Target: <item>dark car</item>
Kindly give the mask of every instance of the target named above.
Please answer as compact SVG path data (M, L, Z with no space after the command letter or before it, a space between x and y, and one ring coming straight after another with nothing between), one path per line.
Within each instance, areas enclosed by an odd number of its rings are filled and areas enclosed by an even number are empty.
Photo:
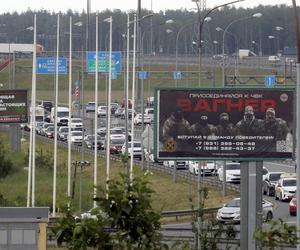
M49 112L51 112L51 107L52 109L53 105L51 101L45 101L43 100L41 104L42 107Z
M95 143L95 136L93 135L86 135L84 139L84 142L87 148L92 149L96 148L94 147ZM103 143L103 142L100 137L101 136L97 136L97 148L98 150L102 150L104 146Z
M265 180L263 181L262 188L263 194L270 196L274 196L275 194L275 186L277 182L280 178L283 173L284 172L269 172L266 176Z

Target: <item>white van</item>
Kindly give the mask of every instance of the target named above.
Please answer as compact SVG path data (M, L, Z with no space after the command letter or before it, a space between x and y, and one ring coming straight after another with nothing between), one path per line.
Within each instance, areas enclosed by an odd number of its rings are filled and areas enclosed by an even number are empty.
M57 123L60 124L62 118L63 119L68 119L69 117L69 108L65 107L58 107L57 110ZM51 110L51 117L50 119L52 123L54 123L55 111L55 107L52 107Z
M154 120L154 108L146 108L144 112L144 114L149 116L152 123Z

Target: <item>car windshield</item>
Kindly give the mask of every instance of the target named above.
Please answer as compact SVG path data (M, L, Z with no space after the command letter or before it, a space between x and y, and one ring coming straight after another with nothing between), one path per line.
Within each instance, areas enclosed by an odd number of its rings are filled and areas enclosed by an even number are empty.
M60 131L61 133L68 132L68 127L64 128L60 128Z
M74 132L72 132L72 136L82 136L82 132L76 131Z
M141 143L139 142L134 142L133 148L134 147L141 147ZM130 141L128 146L131 147L131 143Z
M238 199L236 199L229 202L230 203L225 204L225 207L240 207L240 200Z
M71 122L74 123L81 123L83 121L80 119L72 119Z
M154 114L154 110L150 109L149 111L148 109L148 114Z
M119 145L124 144L125 140L123 139L118 139L120 138L116 139L111 139L111 144L116 145L116 144Z
M227 170L240 170L240 164L236 163L237 164L227 164L226 167Z
M95 106L95 103L88 103L88 106Z
M69 116L69 112L65 111L67 112L60 111L59 113L58 111L58 115L57 113L58 117L68 117Z
M283 186L296 186L296 179L286 179L288 180L283 180Z
M281 173L275 173L277 174L273 173L275 174L270 174L269 179L271 181L278 181L280 179Z
M112 134L123 134L123 130L121 129L113 129L109 132Z

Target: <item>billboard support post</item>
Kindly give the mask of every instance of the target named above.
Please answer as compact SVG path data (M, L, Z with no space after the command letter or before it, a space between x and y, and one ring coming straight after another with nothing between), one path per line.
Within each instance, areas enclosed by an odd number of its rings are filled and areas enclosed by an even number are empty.
M249 181L249 174L248 176L249 170L249 162L246 162L246 161L241 163L241 170L240 175L241 173L241 190L240 195L241 199L240 212L241 210L240 235L240 248L243 249L248 249L248 203L249 195L248 191Z

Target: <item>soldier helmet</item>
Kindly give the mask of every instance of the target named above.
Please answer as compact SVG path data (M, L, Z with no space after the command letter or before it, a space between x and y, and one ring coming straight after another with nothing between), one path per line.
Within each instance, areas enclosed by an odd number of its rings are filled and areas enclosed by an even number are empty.
M245 114L254 114L254 111L252 106L246 106L245 109Z
M266 113L271 113L275 114L275 110L272 108L268 108L266 111Z

